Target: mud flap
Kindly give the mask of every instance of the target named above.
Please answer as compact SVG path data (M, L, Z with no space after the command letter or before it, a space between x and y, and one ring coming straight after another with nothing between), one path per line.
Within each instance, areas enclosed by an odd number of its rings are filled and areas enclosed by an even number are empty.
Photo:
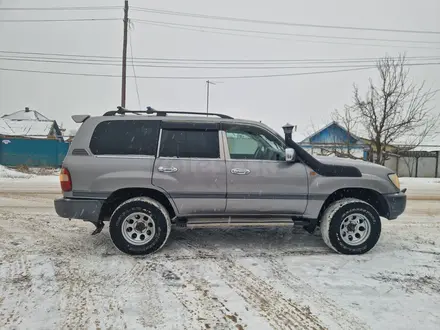
M313 234L318 224L318 219L311 219L309 223L308 224L303 226L303 229L307 231L308 233Z
M96 228L92 233L91 235L96 235L100 233L104 227L104 222L101 221L96 224L95 223Z

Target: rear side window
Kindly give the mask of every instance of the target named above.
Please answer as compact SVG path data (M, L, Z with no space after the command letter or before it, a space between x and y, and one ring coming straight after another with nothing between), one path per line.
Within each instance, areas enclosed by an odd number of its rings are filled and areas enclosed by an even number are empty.
M163 157L194 158L220 158L219 145L218 131L192 130L170 130L164 129L162 131L160 151L159 155Z
M156 155L160 123L159 121L141 120L115 120L102 122L96 126L90 142L90 148L92 153L96 155Z

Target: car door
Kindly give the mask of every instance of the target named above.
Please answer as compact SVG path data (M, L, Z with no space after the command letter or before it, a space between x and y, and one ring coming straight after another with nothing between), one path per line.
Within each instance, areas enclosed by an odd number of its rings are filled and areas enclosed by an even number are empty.
M226 169L223 148L220 144L219 124L211 123L162 122L158 154L155 163L153 177L153 185L161 188L167 192L173 200L180 215L207 214L221 213L225 211L226 203Z
M223 140L227 147L225 146L227 178L227 203L226 212L233 214L237 213L256 214L287 214L298 215L304 213L307 205L308 183L306 168L301 162L289 163L284 160L284 142L268 131L261 127L246 125L223 125Z

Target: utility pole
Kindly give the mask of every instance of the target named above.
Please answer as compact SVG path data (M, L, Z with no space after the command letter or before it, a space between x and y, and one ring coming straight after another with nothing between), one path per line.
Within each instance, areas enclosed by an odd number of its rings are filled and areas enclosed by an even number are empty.
M125 0L124 11L124 31L123 44L122 65L122 75L121 96L121 107L125 108L126 102L126 74L127 52L127 45L128 23L128 11L129 9L128 0Z
M223 82L215 82L208 80L206 82L207 86L206 99L206 112L208 117L209 111L209 104L210 88L210 84L215 85Z
M206 103L206 111L208 117L209 109L209 96L210 88L210 84L214 84L214 83L208 80L206 82L207 86L207 90Z

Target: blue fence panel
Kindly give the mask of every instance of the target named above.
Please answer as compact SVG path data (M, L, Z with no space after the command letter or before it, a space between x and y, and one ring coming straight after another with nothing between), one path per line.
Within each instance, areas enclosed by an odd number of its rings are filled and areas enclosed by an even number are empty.
M25 165L35 167L59 167L64 159L69 147L69 143L48 139L37 139L11 138L4 137L0 139L0 165L13 166Z

